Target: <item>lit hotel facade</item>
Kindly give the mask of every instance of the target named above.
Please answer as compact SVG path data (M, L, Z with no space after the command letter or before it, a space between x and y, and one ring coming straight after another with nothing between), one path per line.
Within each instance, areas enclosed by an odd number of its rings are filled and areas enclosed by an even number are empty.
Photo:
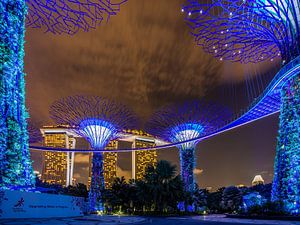
M44 152L43 157L43 162L42 177L41 175L42 180L48 183L55 184L59 184L64 186L68 186L73 184L74 157L75 156L74 152L70 153L56 152ZM43 136L43 143L45 147L61 148L74 149L76 145L76 137L72 131L68 127L62 126L45 126L41 129L40 129Z
M42 180L49 183L58 184L65 186L74 185L73 173L74 171L74 163L75 153L49 152L44 152L43 161ZM76 143L78 138L82 138L75 133L69 126L45 126L40 129L43 136L44 145L48 147L59 148L65 148L72 149L76 148ZM134 130L125 130L120 136L118 140L111 141L106 148L108 151L118 149L119 141L132 142L132 148L155 147L159 140L142 131ZM157 160L157 150L153 150L149 151L132 151L132 179L142 179L146 170L147 166L156 164ZM107 152L103 154L104 160L104 172L105 188L111 188L113 182L117 175L117 169L118 153L112 152ZM89 167L88 188L90 183L91 165L92 153L89 153Z

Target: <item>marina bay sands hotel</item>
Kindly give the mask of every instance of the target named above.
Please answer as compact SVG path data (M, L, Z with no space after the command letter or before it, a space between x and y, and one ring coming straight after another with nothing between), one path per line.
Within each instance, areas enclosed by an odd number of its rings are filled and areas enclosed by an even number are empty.
M117 169L118 153L110 152L108 151L111 150L118 149L119 142L123 141L131 143L131 148L154 147L161 141L142 131L134 130L124 130L118 139L110 142L106 148L108 152L104 154L104 169L105 187L110 188L114 180L117 176ZM74 181L73 177L75 153L51 152L43 152L43 159L42 180L48 183L55 184L59 184L65 186L73 185ZM67 148L69 149L82 148L81 146L85 146L85 149L89 148L87 141L80 137L67 126L45 126L40 129L43 136L43 144L48 147ZM131 153L132 161L132 179L141 179L143 176L148 165L154 165L157 161L157 150L152 150L150 151L136 151ZM89 156L89 180L88 185L89 187L91 172L91 165L92 153L87 153Z

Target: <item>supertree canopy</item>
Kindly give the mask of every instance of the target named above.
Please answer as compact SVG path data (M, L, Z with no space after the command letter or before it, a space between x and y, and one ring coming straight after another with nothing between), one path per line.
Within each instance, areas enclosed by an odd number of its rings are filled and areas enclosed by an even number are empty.
M104 20L108 20L111 15L115 15L119 10L120 5L127 0L118 0L114 1L106 0L1 0L0 3L0 104L1 111L0 128L0 188L16 188L29 187L34 185L34 178L28 146L27 113L25 105L24 52L25 19L28 27L40 28L55 34L74 34L80 30L87 31L91 28L94 28Z
M216 104L212 104L204 101L191 101L180 104L167 106L157 111L146 125L146 130L150 133L172 143L185 141L207 135L212 133L226 124L231 117L229 110ZM180 158L181 174L186 191L193 192L195 187L193 171L195 168L195 158L194 154L196 145L196 141L193 141L185 143L179 145L180 153Z
M272 60L276 57L282 57L283 61L287 62L300 54L300 31L299 27L300 15L300 5L299 0L208 0L187 0L187 4L182 8L182 12L186 13L186 20L191 29L196 41L198 45L203 46L205 51L212 54L221 60L239 61L243 63L264 61L265 60Z
M252 63L268 60L272 60L276 57L281 57L283 64L290 62L291 67L290 71L295 67L300 51L300 0L234 0L230 1L224 0L187 0L187 4L181 10L186 13L186 20L191 28L197 43L203 47L205 51L210 53L221 60L239 61L243 63L254 62ZM300 141L300 125L300 77L292 73L290 80L283 85L281 92L281 101L279 129L273 180L272 199L274 201L278 200L283 202L287 212L296 214L300 214L300 165L300 155L299 151Z
M103 20L106 21L110 18L111 15L115 15L120 9L121 4L128 0L57 0L48 0L44 1L38 0L26 0L28 7L28 12L26 21L26 25L30 27L37 28L41 28L48 32L60 34L63 33L72 34L76 33L80 30L88 31L89 29L94 28L98 25L100 25Z
M111 139L116 138L118 133L127 128L132 128L136 123L136 116L128 109L123 105L121 105L107 99L95 96L70 96L54 102L50 108L50 114L52 119L58 124L68 125L74 129L74 131L86 139L90 144L94 150L104 149ZM93 153L92 168L92 177L89 197L90 207L91 211L97 211L102 210L101 192L104 188L103 163L103 157L102 153Z

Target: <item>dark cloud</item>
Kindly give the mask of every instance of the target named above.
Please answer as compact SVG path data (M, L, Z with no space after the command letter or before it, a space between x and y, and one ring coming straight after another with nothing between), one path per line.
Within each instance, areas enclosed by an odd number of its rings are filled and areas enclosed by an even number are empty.
M181 1L137 1L133 0L124 5L119 15L113 17L108 24L88 33L80 33L74 36L57 36L50 34L44 34L37 30L30 29L27 33L26 56L25 60L28 77L28 101L32 116L46 118L49 105L54 100L60 97L76 93L101 95L120 100L131 106L142 116L147 116L157 107L166 103L193 98L201 98L207 91L208 87L212 87L220 78L220 65L213 59L202 52L200 48L196 47L180 13L180 7Z

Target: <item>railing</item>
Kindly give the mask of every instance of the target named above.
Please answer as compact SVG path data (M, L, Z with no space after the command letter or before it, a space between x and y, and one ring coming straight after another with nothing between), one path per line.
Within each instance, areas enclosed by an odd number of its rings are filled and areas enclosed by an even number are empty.
M180 142L162 145L154 147L150 147L142 148L110 150L112 152L126 152L146 150L163 149L178 146L190 142L198 142L212 137L225 132L255 121L277 113L280 109L280 91L287 81L291 79L300 74L300 56L299 56L286 65L277 73L268 86L264 91L247 109L245 113L235 120L230 122L222 128L204 136ZM30 146L30 149L34 150L47 151L77 152L93 152L93 150L77 149L52 148L46 147ZM269 105L272 104L274 105L266 110L265 105ZM102 150L98 150L95 152L104 152L108 150L103 149Z

